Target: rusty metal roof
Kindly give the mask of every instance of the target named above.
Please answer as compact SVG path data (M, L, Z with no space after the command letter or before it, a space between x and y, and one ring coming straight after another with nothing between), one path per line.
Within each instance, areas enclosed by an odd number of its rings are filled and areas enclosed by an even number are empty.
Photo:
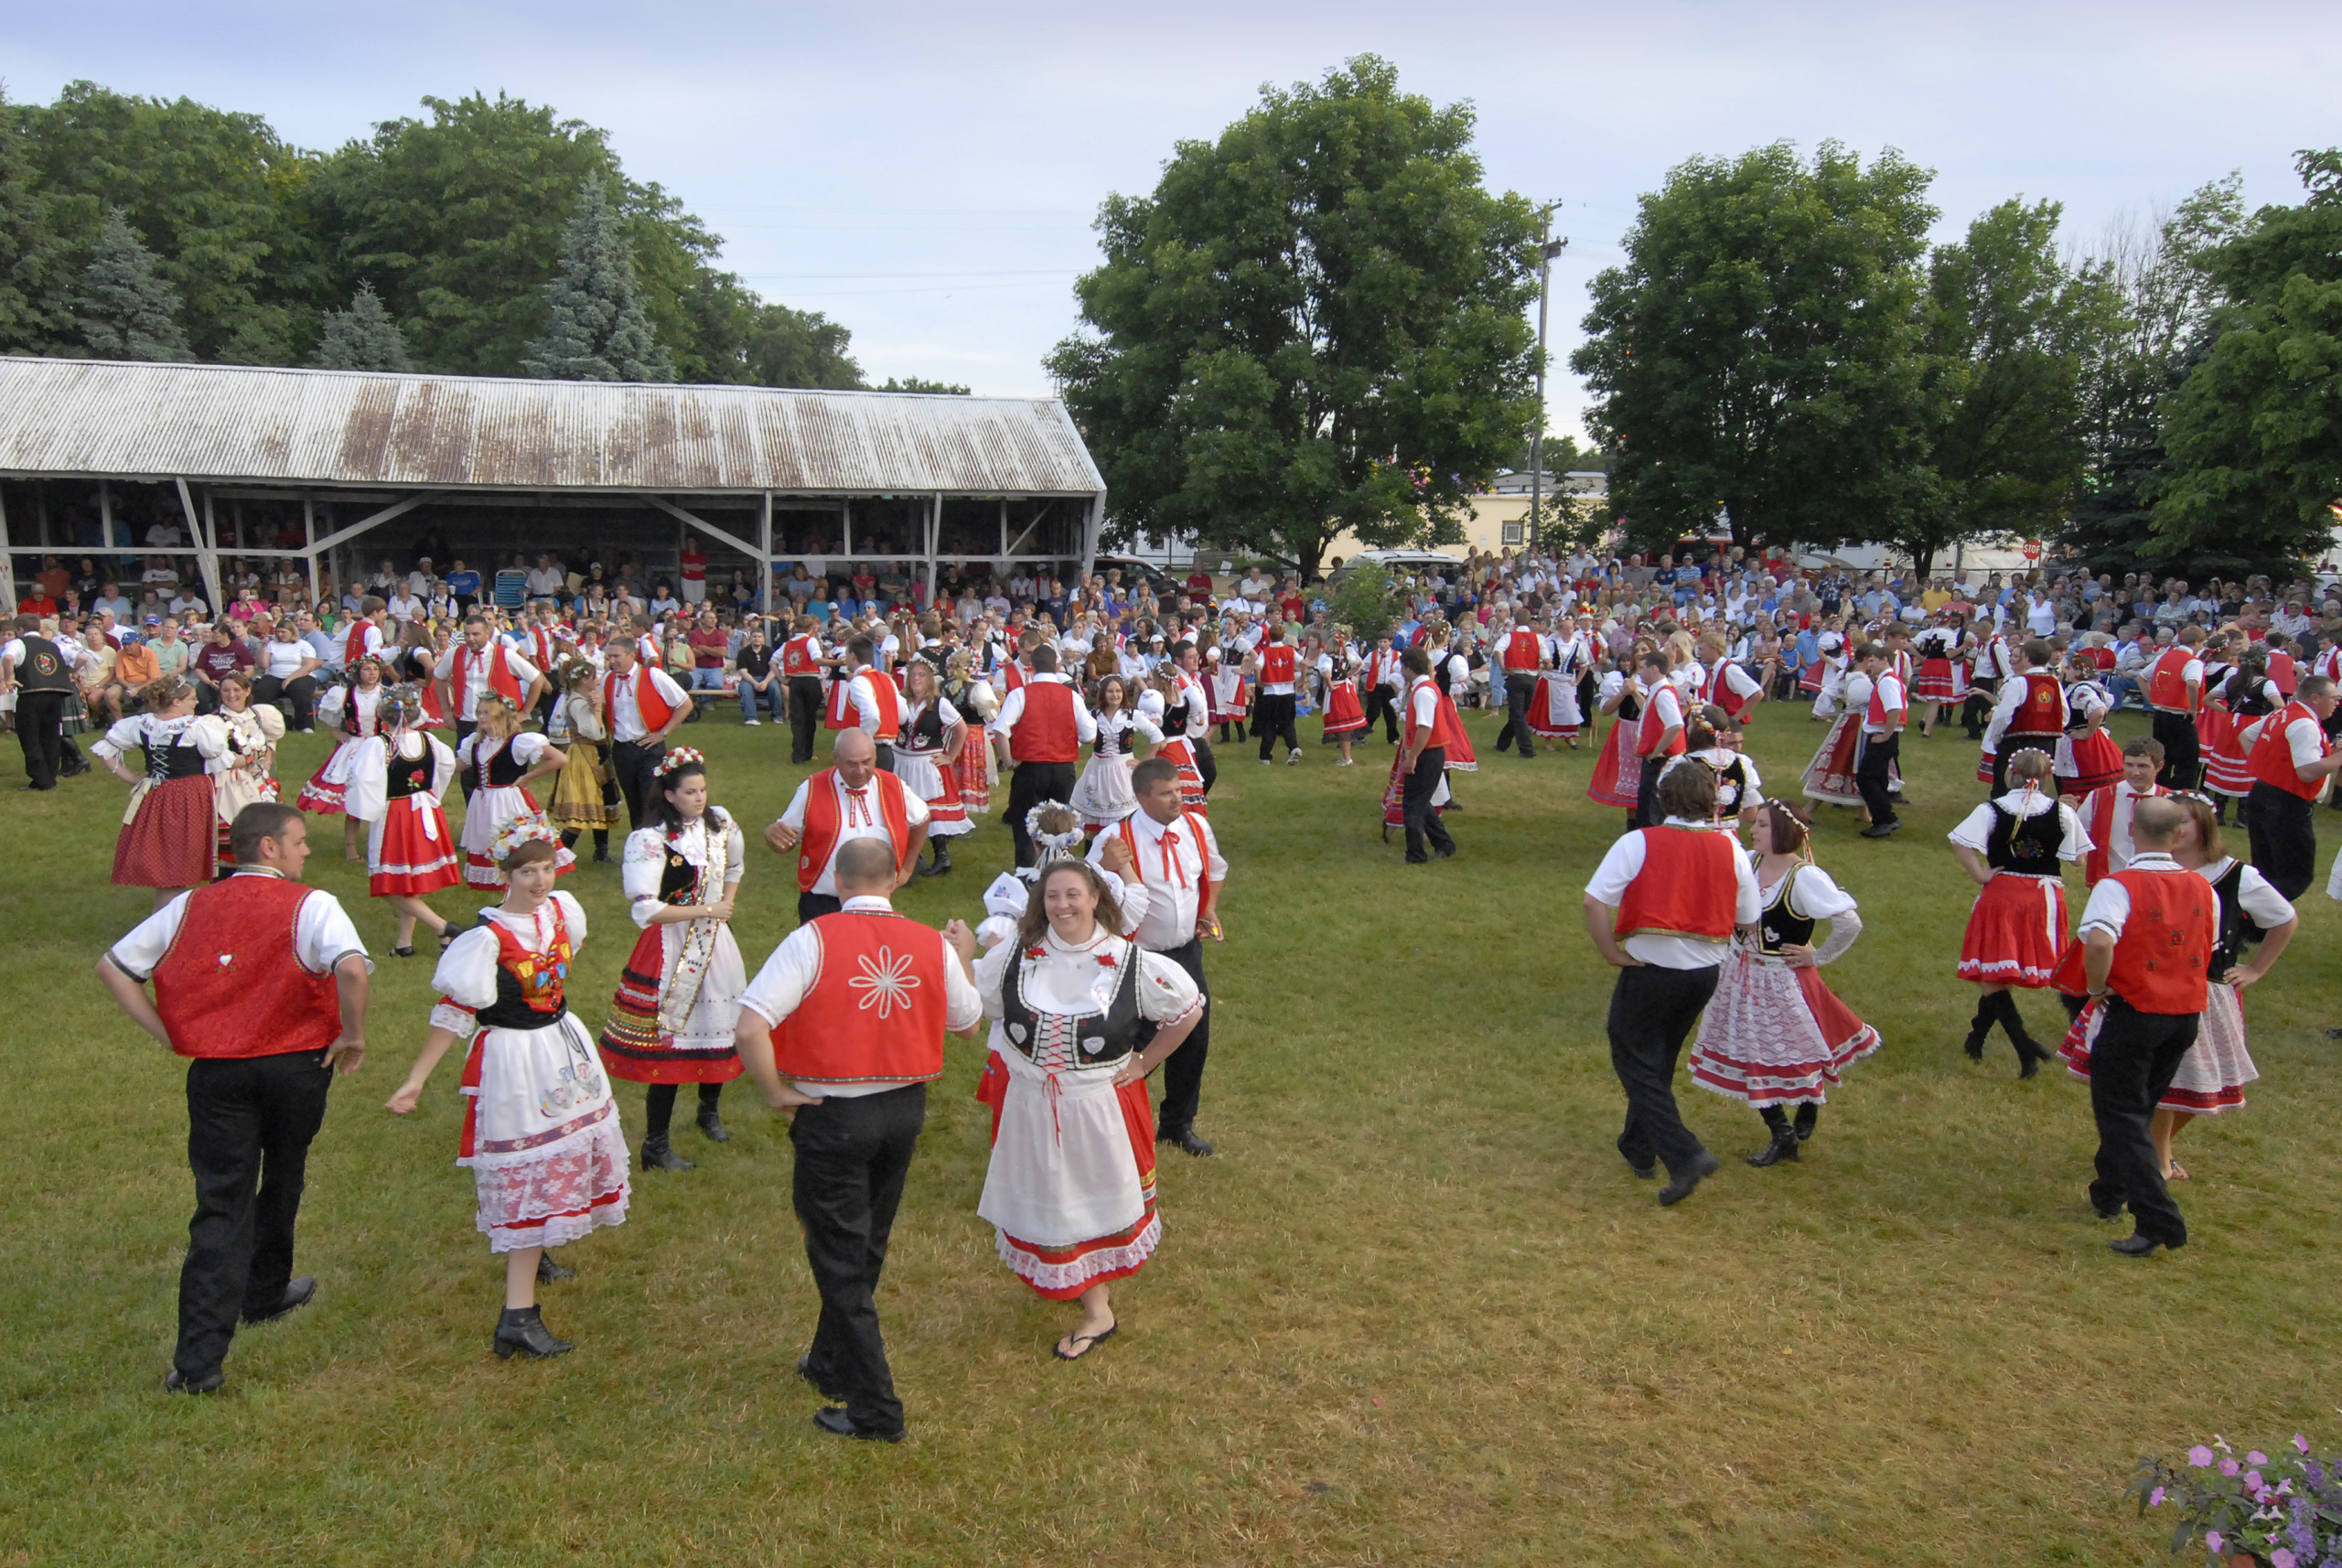
M0 474L333 485L680 492L1092 494L1105 486L1060 401L704 385L607 383L224 366L0 357Z

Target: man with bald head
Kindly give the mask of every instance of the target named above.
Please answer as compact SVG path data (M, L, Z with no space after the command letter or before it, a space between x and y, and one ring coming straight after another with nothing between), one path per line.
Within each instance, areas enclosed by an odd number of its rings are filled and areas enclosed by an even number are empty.
M2116 1253L2136 1257L2186 1242L2186 1224L2169 1192L2150 1133L2153 1115L2196 1037L2208 993L2208 970L2218 940L2218 897L2204 877L2179 865L2170 854L2186 810L2168 797L2139 799L2130 825L2135 852L2127 865L2094 886L2080 925L2086 985L2100 1012L2090 1049L2090 1094L2100 1141L2090 1199L2100 1219L2118 1219L2127 1206L2135 1221L2134 1233L2110 1243Z
M928 838L929 814L924 800L904 789L896 775L877 768L876 742L866 730L852 728L835 732L832 766L815 773L800 785L781 817L767 829L764 841L777 854L796 855L800 893L798 911L800 923L837 911L842 905L835 861L843 845L860 838L886 841L896 855L897 887L908 881Z

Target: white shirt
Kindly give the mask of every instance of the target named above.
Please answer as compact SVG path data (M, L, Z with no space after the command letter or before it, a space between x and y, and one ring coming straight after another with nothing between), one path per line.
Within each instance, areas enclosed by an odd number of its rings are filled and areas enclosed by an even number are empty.
M858 727L876 738L883 718L874 689L877 682L891 680L873 668L865 667L853 677L848 687L849 697L857 715ZM898 725L902 703L898 696L897 707Z
M795 1012L820 974L822 957L820 928L810 923L799 927L780 942L738 999L741 1006L776 1027ZM983 1003L955 953L944 950L946 1029L955 1033L972 1028L984 1015ZM840 1084L799 1082L796 1086L801 1093L822 1098L854 1098L895 1090L908 1080ZM841 912L892 913L891 903L884 897L860 896L843 900Z
M1203 881L1207 868L1211 881L1223 885L1230 871L1207 819L1197 817L1204 840L1199 845L1185 814L1169 824L1157 823L1143 808L1127 819L1134 845L1133 868L1141 878L1139 885L1121 884L1123 919L1143 947L1161 952L1182 947L1196 940ZM1087 858L1102 868L1106 842L1121 837L1119 828L1100 832Z
M528 591L532 596L543 597L558 595L566 588L566 576L558 567L548 565L530 570L525 579Z
M1079 946L1066 942L1050 928L1045 928L1037 944L1043 953L1026 969L1022 993L1027 1004L1041 1012L1077 1016L1107 1011L1123 981L1120 964L1101 963L1098 957L1131 953L1138 963L1137 1011L1141 1020L1162 1026L1178 1023L1198 1008L1204 1000L1194 980L1175 961L1140 948L1127 949L1101 927L1090 941ZM1004 1033L1004 991L1022 944L1009 939L994 944L976 961L974 983L986 1016L994 1021L990 1048L1006 1054L1018 1049ZM1079 1060L1050 1059L1046 1056L1037 1064L1052 1070L1082 1070L1087 1065ZM1098 1064L1097 1070L1119 1070L1122 1062Z
M312 890L301 900L295 926L295 952L303 968L314 974L330 973L342 958L354 955L365 961L370 973L373 967L357 930L336 897L321 890ZM189 894L182 893L147 918L108 950L111 961L124 973L140 982L148 981L175 941L186 914ZM274 875L274 871L238 869L236 875Z
M1629 955L1649 965L1682 971L1720 965L1730 951L1731 938L1716 940L1640 932L1628 936L1620 944ZM1585 888L1586 894L1614 910L1620 907L1628 886L1643 869L1646 856L1644 834L1638 831L1627 833L1611 845ZM1735 877L1735 926L1753 925L1761 917L1761 897L1749 862L1735 842L1732 858ZM1669 817L1667 825L1709 831L1711 825Z
M1883 671L1875 683L1880 704L1889 715L1907 711L1907 700L1899 679L1890 671ZM1863 727L1864 735L1884 736L1896 732L1897 726L1893 724L1874 725L1866 721L1871 693L1864 693L1862 711L1865 716ZM1851 700L1852 684L1850 681L1849 691Z
M464 643L454 644L439 660L435 673L436 679L453 683L459 660L465 661L465 675L457 718L464 722L475 722L479 696L490 689L489 679L498 648L492 639L490 646L476 652ZM504 651L505 665L525 697L532 685L542 676L534 664L516 652Z
M1417 728L1426 732L1425 746L1431 744L1430 733L1436 725L1438 714L1438 689L1435 680L1424 678L1418 681L1412 694L1408 697L1410 734Z
M2132 822L2137 801L2151 795L2134 790L2126 779L2113 784L2109 823L2097 822L2094 813L2099 796L2094 790L2078 811L2078 821L2094 844L2103 844L2108 850L2109 873L2125 869L2135 853L2132 833Z
M622 677L617 683L607 714L612 741L639 744L650 736L635 696L633 682ZM655 691L671 710L688 712L691 700L663 670L638 660L637 673L650 681Z
M878 805L879 779L875 770L871 780L858 790L849 790L833 768L825 776L836 796L839 830L830 855L809 891L817 895L835 896L834 866L837 848L854 839L872 838L890 841L891 837ZM804 829L808 792L814 779L800 781L779 821L800 834ZM907 826L915 829L928 822L930 815L927 803L912 790L903 790Z
M288 643L273 639L261 647L261 668L265 675L283 681L292 679L304 664L312 659L314 653L306 643L297 640Z
M1010 736L1014 725L1023 716L1026 686L1045 682L1069 684L1060 673L1037 673L1027 677L1026 682L1004 697L995 716L986 727L990 733ZM1078 689L1071 693L1077 740L1082 743L1094 742L1096 734L1095 721Z
M2283 733L2296 771L2315 767L2324 756L2322 727L2315 716L2305 714L2286 725ZM2249 754L2265 736L2266 725L2279 715L2273 714L2259 720L2245 730L2240 737Z
M2021 788L2006 791L1997 801L1979 805L1947 836L1950 842L1983 854L1988 851L1990 834L1997 819L1995 804L2028 819L2054 809L2061 814L2062 832L2058 856L2068 863L2084 861L2091 845L2073 808L2057 798L2052 789L2037 789L2028 791Z

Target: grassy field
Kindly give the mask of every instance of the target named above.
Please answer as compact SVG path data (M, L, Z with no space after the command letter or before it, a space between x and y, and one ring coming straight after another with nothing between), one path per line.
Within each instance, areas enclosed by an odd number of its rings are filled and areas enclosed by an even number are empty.
M896 1448L822 1437L793 1368L815 1308L791 1215L784 1130L737 1088L728 1147L677 1133L697 1172L637 1178L630 1222L569 1251L582 1277L545 1293L547 1319L580 1348L552 1363L499 1363L488 1352L500 1273L473 1230L470 1176L454 1166L457 1075L444 1068L414 1118L381 1110L424 1034L429 963L380 960L365 1069L341 1083L311 1160L298 1267L322 1281L315 1306L237 1339L222 1398L163 1397L188 1197L180 1067L111 1009L89 966L147 903L104 882L124 790L102 777L5 800L4 1031L15 1172L4 1189L0 1563L824 1563L2135 1564L2162 1553L2120 1497L2136 1458L2203 1438L2337 1437L2335 1253L2342 1098L2333 1072L2337 910L2314 892L2294 949L2250 1001L2261 1080L2249 1112L2197 1124L2185 1143L2192 1246L2138 1263L2110 1255L2083 1196L2093 1142L2084 1090L2058 1072L2022 1084L2004 1043L1977 1068L1959 1053L1971 994L1950 977L1970 892L1941 836L1980 794L1958 733L1906 743L1910 827L1876 844L1826 812L1821 857L1863 903L1866 934L1830 978L1886 1044L1852 1074L1799 1165L1756 1172L1735 1158L1762 1144L1755 1114L1683 1085L1688 1119L1728 1163L1688 1204L1663 1211L1612 1150L1621 1105L1600 1027L1610 981L1580 929L1581 888L1621 818L1584 800L1590 756L1496 757L1492 720L1471 720L1483 771L1463 782L1456 861L1412 869L1379 840L1385 746L1340 772L1313 739L1305 767L1264 768L1226 747L1213 819L1233 865L1201 1128L1220 1155L1164 1164L1165 1247L1117 1296L1122 1336L1079 1366L1048 1359L1068 1316L1009 1277L973 1211L986 1156L976 1044L951 1043L880 1300L912 1436ZM794 787L784 733L724 716L686 732L711 755L716 800L759 826ZM567 877L596 922L572 998L596 1026L632 937L609 866ZM969 917L1009 844L995 818L903 907L923 919ZM736 928L753 969L789 928L788 865L757 850ZM1765 710L1750 745L1775 789L1789 788L1821 731L1795 706ZM342 895L381 955L391 928L326 823L310 880ZM294 736L280 772L305 778L325 743ZM2025 1009L2045 1038L2062 1015L2037 995Z

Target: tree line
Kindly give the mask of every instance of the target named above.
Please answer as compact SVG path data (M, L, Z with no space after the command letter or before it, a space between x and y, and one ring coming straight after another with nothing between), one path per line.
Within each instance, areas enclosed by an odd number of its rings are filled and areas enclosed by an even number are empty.
M628 178L603 131L508 95L423 100L425 115L390 121L329 152L290 145L258 114L118 93L83 81L46 104L0 103L0 352L515 375L838 388L865 385L843 325L764 299L717 263L722 240L659 185ZM964 392L937 382L890 389Z

